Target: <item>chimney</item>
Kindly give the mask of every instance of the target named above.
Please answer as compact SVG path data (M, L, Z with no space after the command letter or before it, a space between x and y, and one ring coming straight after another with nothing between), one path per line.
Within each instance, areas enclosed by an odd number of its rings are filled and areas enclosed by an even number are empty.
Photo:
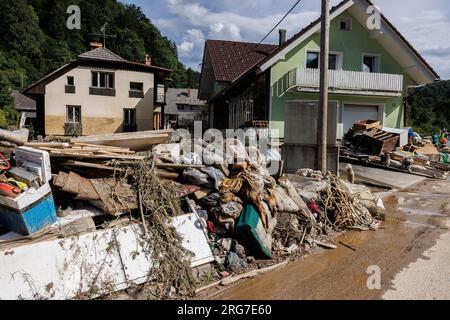
M93 41L91 43L90 41L90 46L93 51L93 49L102 48L103 46L103 44L99 42Z
M286 44L286 31L287 33L286 29L280 29L279 32L279 46L282 46L285 42Z
M145 58L145 63L147 66L151 66L152 60L151 55L149 54L147 54Z

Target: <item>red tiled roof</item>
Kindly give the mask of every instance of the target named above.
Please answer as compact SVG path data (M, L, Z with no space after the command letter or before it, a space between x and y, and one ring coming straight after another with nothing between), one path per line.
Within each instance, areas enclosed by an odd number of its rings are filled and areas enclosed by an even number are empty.
M206 40L206 47L211 58L214 75L216 81L232 82L264 59L279 47L276 45L259 44L253 43L216 40Z

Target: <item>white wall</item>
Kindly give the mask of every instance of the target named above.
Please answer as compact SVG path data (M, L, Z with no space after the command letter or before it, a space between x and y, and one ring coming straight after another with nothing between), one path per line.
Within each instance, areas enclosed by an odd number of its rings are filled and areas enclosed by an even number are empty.
M63 127L66 120L66 105L77 105L81 106L81 110L83 129L83 135L87 134L102 133L110 133L109 131L119 130L123 120L123 108L135 108L138 130L148 130L152 129L153 108L154 100L154 75L150 73L109 69L102 69L83 67L77 67L50 83L46 87L45 102L46 134L63 134L64 129ZM106 71L115 73L115 87L116 93L115 97L92 95L89 93L91 85L91 71ZM143 99L135 98L129 98L130 82L142 82L144 85L144 91L145 95ZM74 77L76 90L76 94L66 94L65 89L68 75Z

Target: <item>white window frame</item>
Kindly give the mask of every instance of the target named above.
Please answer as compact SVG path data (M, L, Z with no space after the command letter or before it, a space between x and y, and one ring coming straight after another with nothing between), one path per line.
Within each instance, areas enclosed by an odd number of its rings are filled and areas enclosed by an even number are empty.
M318 68L320 68L320 50L314 49L308 49L306 50L305 59L305 68L309 68L307 67L308 61L308 54L311 53L317 53L318 55ZM312 69L314 68L310 68L308 69Z
M337 64L337 69L335 70L343 70L344 53L339 51L331 51L330 50L329 55L336 55L338 59ZM319 62L318 60L319 66L318 70L319 68L320 70L320 50L316 49L308 49L306 50L305 59L305 68L307 68L308 54L309 53L318 53L319 57Z
M92 70L91 73L91 84L92 88L105 89L114 90L116 81L114 72L97 70ZM100 74L105 74L105 87L100 86ZM113 84L114 84L111 88L110 86L108 74L109 75L111 74L113 77ZM97 86L93 86L93 80L94 74L97 74Z
M81 106L77 105L66 105L66 123L81 123L82 121L82 113ZM71 112L72 119L75 119L75 109L79 107L80 121L69 121L69 115ZM69 111L70 107L71 109L72 108L70 113Z
M353 23L353 19L351 17L347 16L344 16L339 18L339 30L342 31L352 31ZM346 29L341 29L341 23L343 22L347 23L348 28Z
M361 71L364 72L364 58L367 57L372 57L377 58L377 60L376 71L371 73L380 73L381 71L381 55L379 54L363 53L361 59Z
M75 77L73 76L68 75L66 79L67 80L67 84L65 85L70 86L75 86ZM69 84L69 79L70 77L73 81L73 84Z

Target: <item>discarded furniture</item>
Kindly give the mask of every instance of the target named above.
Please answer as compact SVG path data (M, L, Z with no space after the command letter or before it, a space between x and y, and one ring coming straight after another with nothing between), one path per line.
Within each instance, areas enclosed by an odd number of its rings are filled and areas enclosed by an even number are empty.
M370 155L375 155L379 156L384 153L394 151L399 141L399 136L395 134L377 129L367 132L366 132L361 135L357 144L358 149L365 152Z
M0 195L0 224L10 230L23 235L31 235L56 222L56 210L51 189L49 183L51 177L49 156L47 152L26 147L15 148L16 164L21 168L30 171L40 179L40 186L36 187L33 183L36 179L32 178L24 177L23 181L30 179L29 189L23 192L15 198L12 198ZM13 171L15 175L21 175L18 169Z
M380 122L375 120L362 120L364 121L359 121L353 125L353 130L358 131L364 131L371 130L375 128L379 128L380 126Z

